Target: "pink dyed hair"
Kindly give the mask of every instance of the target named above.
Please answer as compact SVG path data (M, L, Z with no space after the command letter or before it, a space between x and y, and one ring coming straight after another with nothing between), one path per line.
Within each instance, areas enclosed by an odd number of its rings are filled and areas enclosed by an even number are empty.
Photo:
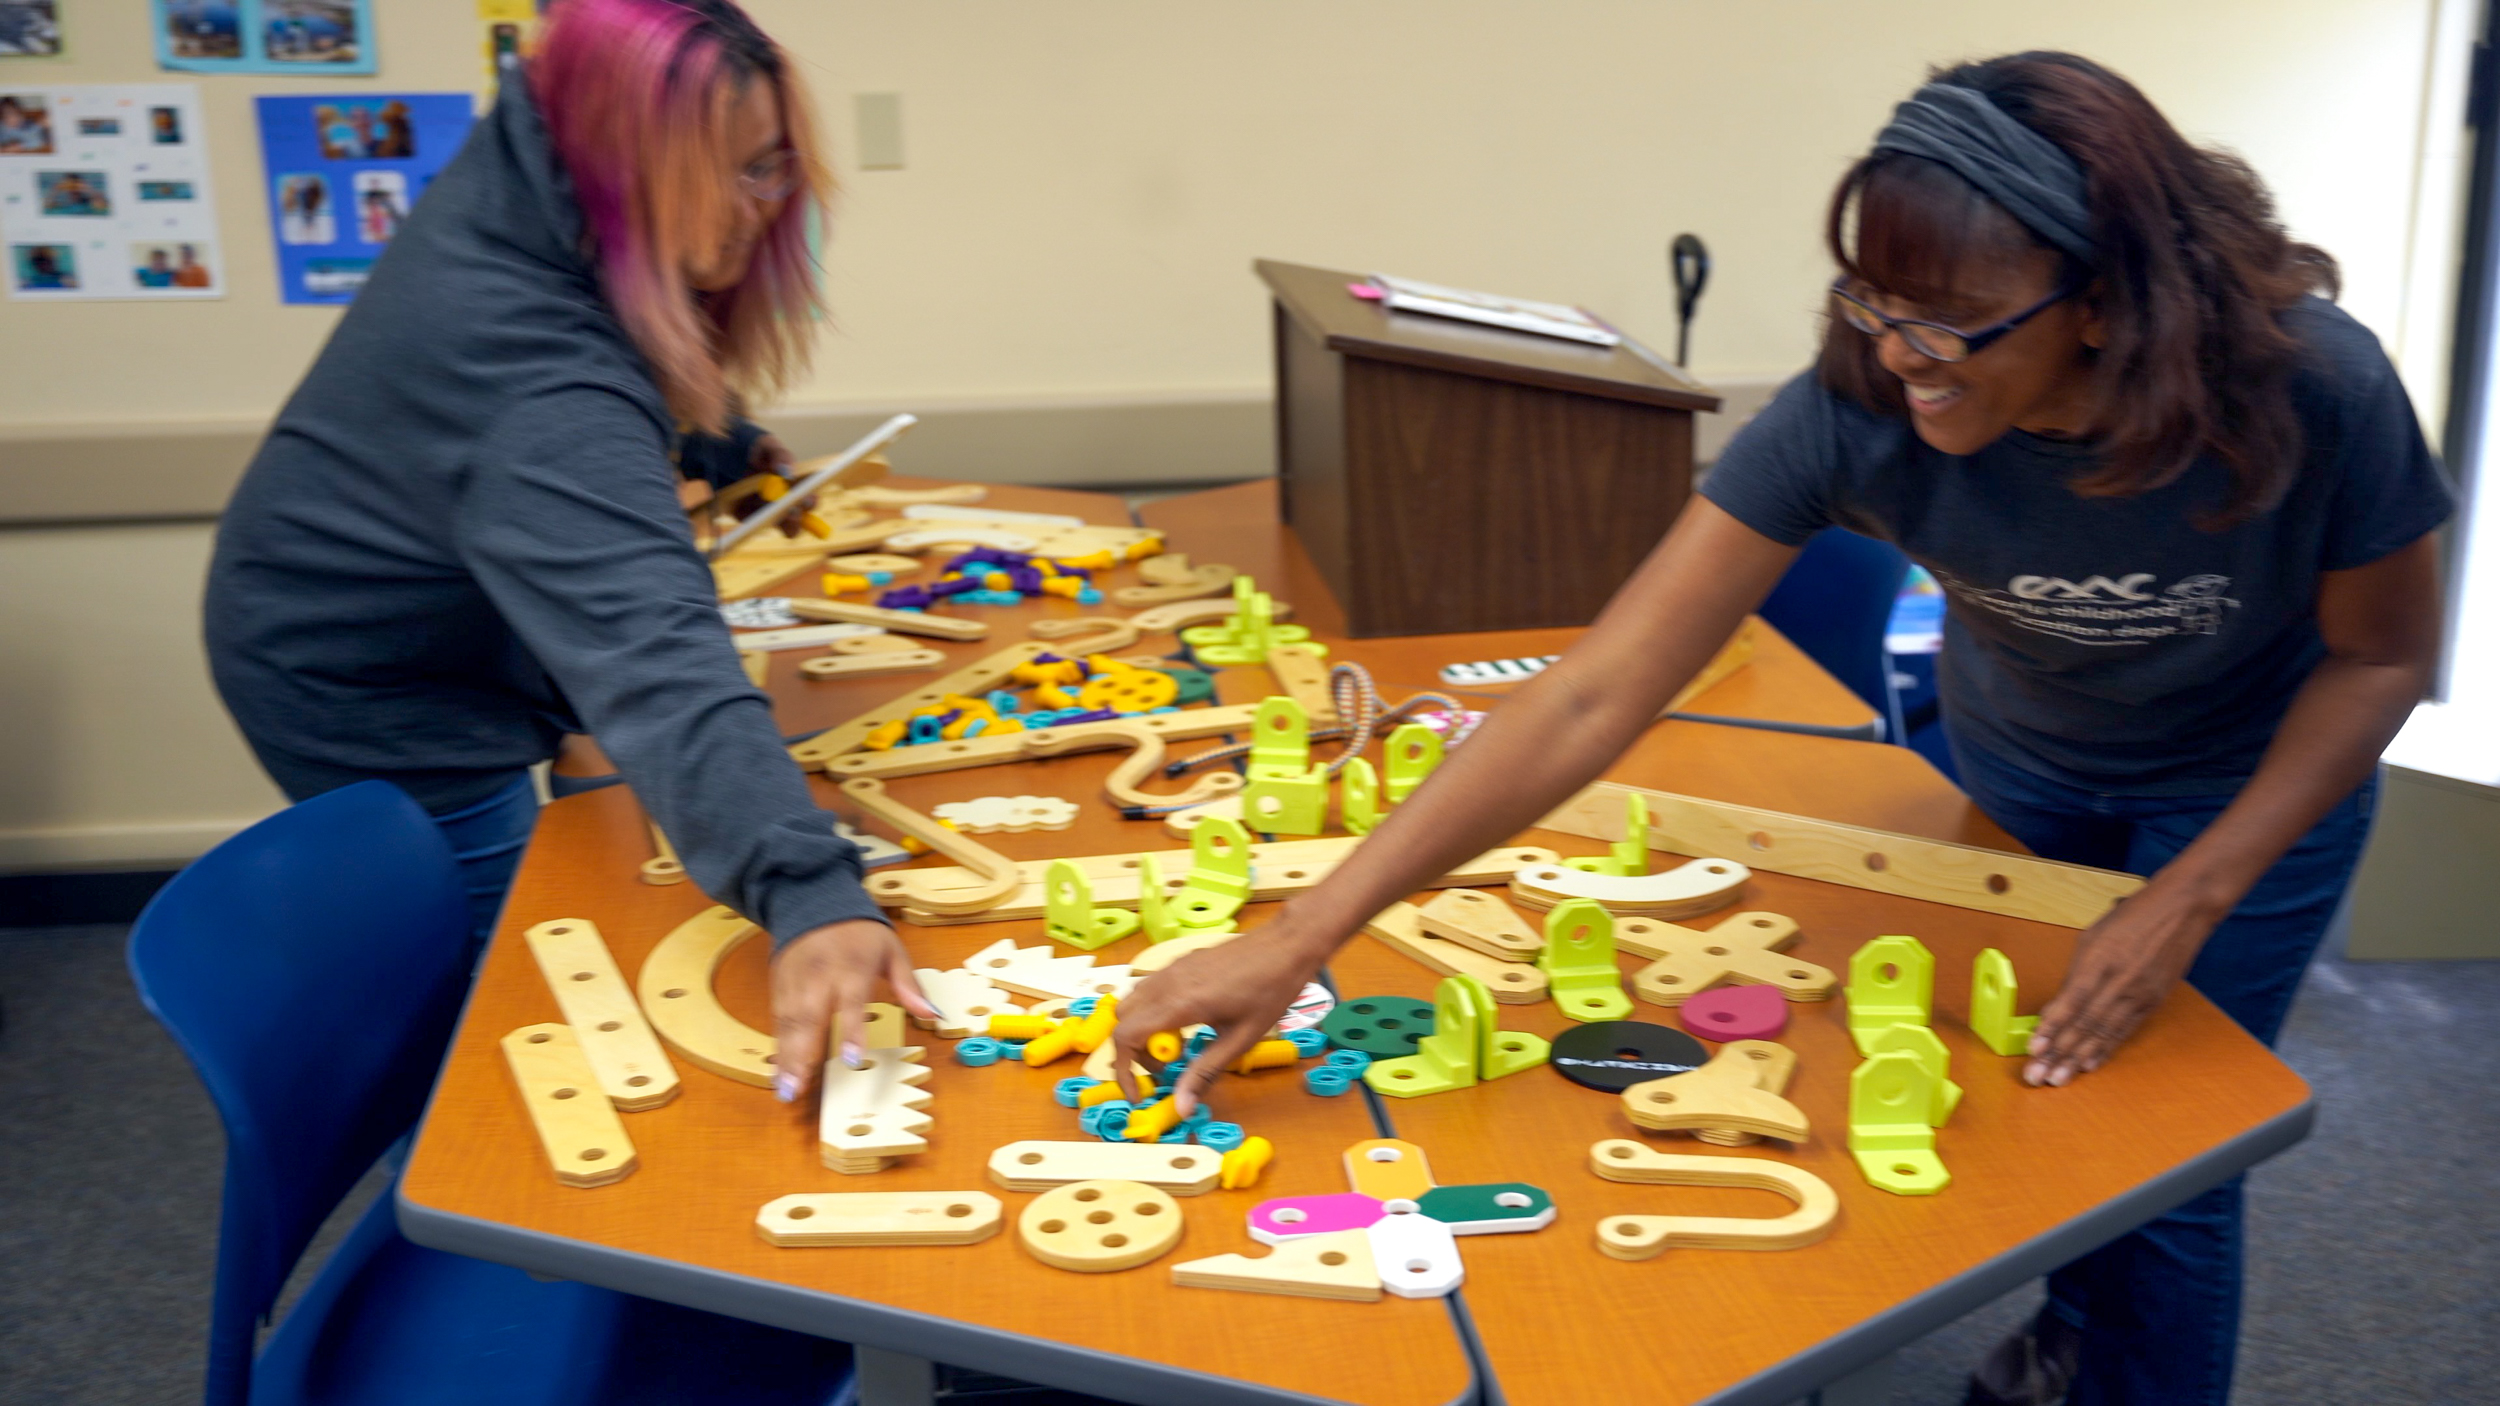
M768 397L804 370L812 350L813 324L823 310L809 238L809 218L821 213L833 183L817 152L811 104L781 50L730 0L561 0L527 72L530 90L577 196L605 292L679 420L714 433L724 429L739 397ZM745 275L730 289L699 295L684 275L688 253L717 243L737 201L749 198L732 184L725 115L749 82L771 82L797 184L758 238Z

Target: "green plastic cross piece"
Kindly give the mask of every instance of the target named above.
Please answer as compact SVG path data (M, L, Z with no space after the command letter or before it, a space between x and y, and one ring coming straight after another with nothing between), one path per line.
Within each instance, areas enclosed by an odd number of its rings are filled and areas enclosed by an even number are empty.
M1621 969L1617 966L1613 916L1592 900L1571 899L1557 905L1546 915L1546 944L1536 963L1548 976L1552 999L1565 1016L1576 1021L1589 1022L1623 1019L1633 1011L1633 1003L1623 990Z
M1986 1047L1999 1056L2018 1057L2028 1054L2029 1042L2040 1020L2037 1015L2016 1017L2017 983L2011 961L2000 949L1988 948L1979 953L1974 966L1970 1004L1970 1027Z
M1248 666L1264 664L1269 649L1282 644L1310 644L1308 628L1274 624L1274 601L1268 594L1254 590L1248 576L1236 576L1234 584L1235 612L1221 623L1191 627L1180 632L1183 640L1191 645L1200 663L1221 666ZM1325 646L1310 645L1316 654L1325 656Z
M1894 1051L1868 1058L1852 1072L1848 1145L1870 1185L1900 1195L1933 1195L1950 1183L1950 1175L1935 1152L1936 1109L1941 1099L1941 1079L1928 1071L1914 1052Z
M1328 778L1325 766L1317 766L1305 774L1288 777L1270 776L1252 778L1240 793L1244 821L1249 828L1270 835L1318 836L1325 832L1328 794Z
M1377 1092L1393 1097L1415 1097L1470 1088L1479 1081L1479 1060L1483 1042L1479 1024L1481 1018L1463 985L1474 978L1455 976L1443 979L1435 990L1433 1030L1418 1042L1415 1054L1375 1061L1364 1070L1364 1081Z
M1387 765L1385 794L1392 805L1403 803L1439 765L1443 757L1444 745L1439 734L1421 723L1407 723L1393 730L1384 744Z
M1847 1000L1847 1025L1861 1055L1873 1053L1869 1041L1886 1026L1897 1024L1924 1026L1930 1021L1935 957L1916 938L1908 936L1881 936L1861 946L1851 958Z
M1045 872L1045 906L1046 932L1051 939L1081 950L1091 951L1134 933L1141 923L1140 914L1120 909L1097 909L1093 903L1090 886L1081 870L1074 864L1062 859L1051 864Z
M1626 795L1626 838L1609 846L1608 856L1571 858L1563 861L1565 866L1582 872L1625 877L1642 877L1648 873L1648 818L1645 797L1629 791Z
M1177 914L1173 912L1163 887L1156 863L1151 855L1141 855L1138 860L1139 914L1143 931L1151 942L1160 943L1182 936L1184 931Z
M1340 773L1340 821L1349 834L1360 836L1370 833L1381 822L1380 785L1377 772L1368 760L1357 758L1348 761Z
M1868 1056L1905 1051L1917 1057L1925 1069L1939 1081L1936 1126L1942 1126L1958 1106L1965 1091L1949 1077L1950 1053L1930 1026L1894 1024L1875 1033L1869 1040Z
M1307 711L1291 697L1271 696L1262 700L1255 710L1252 741L1244 775L1249 779L1301 779L1310 765L1309 721Z
M1202 816L1191 831L1192 865L1184 885L1170 897L1168 908L1184 930L1210 929L1227 923L1248 899L1250 892L1250 836L1240 823L1218 816Z

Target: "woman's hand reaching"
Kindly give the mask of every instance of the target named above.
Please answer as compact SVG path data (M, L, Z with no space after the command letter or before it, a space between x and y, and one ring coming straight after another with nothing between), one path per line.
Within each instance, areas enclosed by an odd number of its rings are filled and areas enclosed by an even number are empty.
M1183 1115L1194 1109L1207 1086L1254 1043L1267 1035L1345 935L1315 931L1296 921L1290 906L1275 922L1226 944L1187 956L1146 980L1120 1001L1114 1037L1116 1078L1124 1094L1134 1101L1145 1091L1135 1087L1134 1064L1148 1062L1144 1047L1152 1034L1203 1024L1213 1027L1217 1036L1190 1064L1177 1082L1175 1096Z

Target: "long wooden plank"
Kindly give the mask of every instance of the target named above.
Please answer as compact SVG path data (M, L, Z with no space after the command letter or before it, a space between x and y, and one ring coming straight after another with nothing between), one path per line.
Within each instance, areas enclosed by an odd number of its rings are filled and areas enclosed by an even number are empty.
M900 696L875 709L790 747L790 755L804 768L821 771L829 760L857 750L870 734L890 720L907 717L920 707L941 702L949 694L980 694L1007 680L1014 668L1051 649L1047 644L1029 641L1001 649L971 665Z
M1257 705L1220 705L1092 723L1078 723L1065 726L829 757L820 767L829 775L844 778L859 776L890 779L1030 760L1042 756L1089 750L1088 738L1103 750L1133 745L1133 729L1142 727L1168 741L1197 739L1251 728ZM898 700L898 705L879 712L888 719L922 705ZM966 693L973 690L949 687L944 692ZM808 743L792 748L795 757ZM926 701L937 702L943 691Z
M1751 868L2071 928L2087 928L2144 883L2137 876L1664 792L1599 781L1538 822L1541 828L1597 839L1620 839L1626 795L1639 794L1648 804L1650 848L1676 854L1739 859Z

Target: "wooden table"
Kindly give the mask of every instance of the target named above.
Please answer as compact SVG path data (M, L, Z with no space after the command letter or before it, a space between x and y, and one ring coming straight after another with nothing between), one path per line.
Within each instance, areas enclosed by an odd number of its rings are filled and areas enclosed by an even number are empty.
M634 879L649 850L633 797L618 786L545 808L401 1185L402 1225L420 1243L860 1343L864 1361L932 1358L1137 1402L1593 1403L1786 1401L1837 1377L2298 1140L2311 1116L2303 1084L2194 992L2181 991L2111 1066L2063 1091L2019 1090L2013 1062L1980 1052L1962 1026L1972 953L1991 944L2012 955L2033 1009L2061 973L2072 932L1762 873L1742 901L1801 921L1800 956L1839 969L1867 937L1908 931L1938 952L1937 1026L1969 1097L1938 1140L1955 1185L1937 1198L1899 1199L1867 1187L1841 1147L1849 1052L1839 1004L1794 1007L1786 1041L1802 1058L1793 1097L1816 1123L1811 1142L1769 1154L1816 1170L1842 1197L1841 1225L1824 1243L1778 1254L1683 1251L1628 1265L1598 1253L1592 1227L1610 1213L1777 1214L1769 1193L1616 1185L1584 1170L1590 1142L1634 1134L1615 1101L1537 1069L1463 1093L1411 1100L1315 1099L1284 1071L1225 1082L1215 1106L1280 1150L1259 1188L1184 1199L1187 1238L1141 1272L1077 1278L1033 1261L1006 1234L971 1248L775 1249L749 1228L757 1206L789 1191L985 1189L988 1150L1016 1138L1077 1136L1047 1090L1071 1066L964 1068L931 1036L933 1150L874 1177L840 1177L817 1164L812 1114L679 1062L685 1091L665 1108L626 1116L642 1165L611 1187L570 1190L549 1176L494 1045L513 1026L560 1017L518 935L557 916L593 919L630 975L660 936L707 904L690 886L650 888ZM1542 1234L1467 1238L1468 1284L1451 1300L1356 1304L1179 1290L1168 1283L1168 1261L1255 1247L1242 1220L1258 1199L1344 1189L1337 1156L1348 1143L1383 1134L1423 1144L1442 1183L1527 1180L1553 1192L1563 1218ZM1965 842L2016 848L1919 758L1897 747L1669 720L1654 727L1610 775L1629 782ZM1265 522L1241 512L1257 486L1156 503L1146 516L1181 550L1255 571L1333 644L1332 605ZM988 794L1051 794L1092 801L1113 758L1092 754L891 781L893 793L916 808ZM1773 636L1754 665L1695 704L1830 719L1860 704ZM1353 647L1394 701L1450 660L1554 651L1567 631L1370 641ZM835 685L799 680L795 653L777 656L768 688L791 732L830 724L915 686L921 674ZM1017 859L1170 848L1160 829L1088 803L1071 831L986 837ZM1434 974L1361 937L1331 967L1341 993L1429 995ZM1042 941L1030 922L902 929L922 965L948 966L1002 936ZM762 941L733 953L718 987L731 1012L767 1027ZM991 639L943 648L967 660L1021 638L1025 619L1090 612L1054 602L982 611ZM1122 520L1116 499L998 488L991 505ZM1551 1036L1563 1022L1546 1006L1499 1006L1503 1026ZM1228 670L1219 682L1226 702L1268 692L1264 671ZM1570 854L1599 853L1600 842L1538 831L1522 838ZM1671 1151L1708 1150L1674 1135L1643 1135ZM1144 945L1134 937L1095 955L1115 963Z

